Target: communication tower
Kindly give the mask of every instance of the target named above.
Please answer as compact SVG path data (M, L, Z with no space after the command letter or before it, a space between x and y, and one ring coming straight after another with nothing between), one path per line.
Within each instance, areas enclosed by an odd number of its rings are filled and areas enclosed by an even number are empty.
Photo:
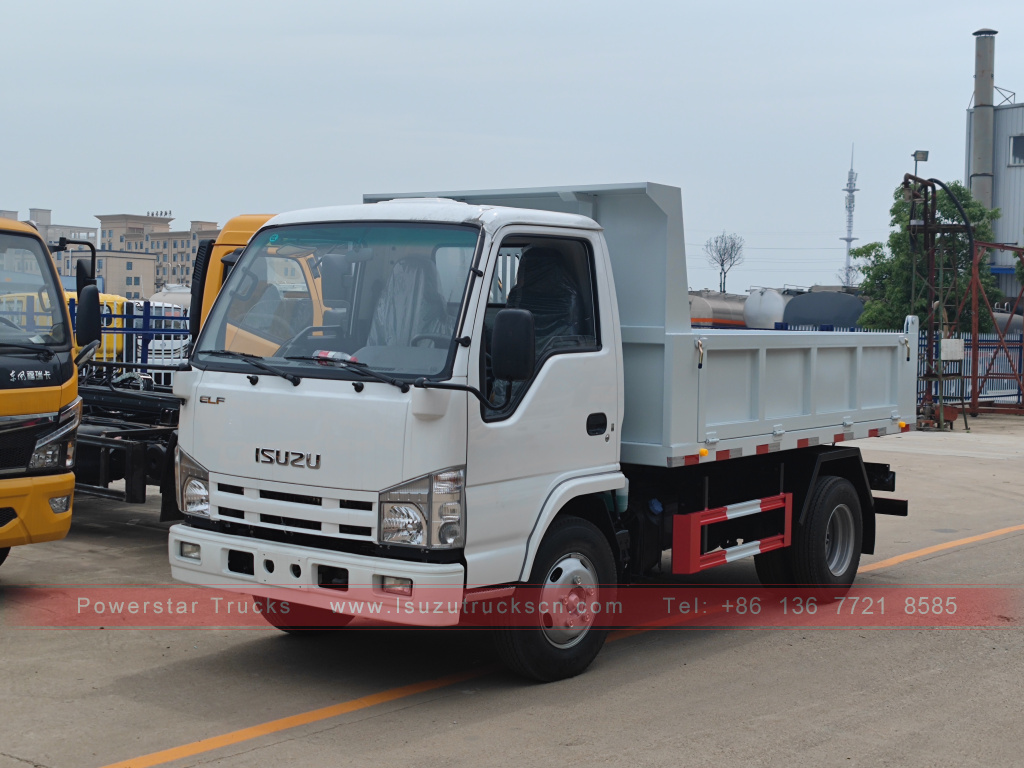
M846 242L846 255L845 268L843 273L848 279L852 276L851 253L851 243L858 238L852 237L853 225L853 218L855 203L855 193L860 190L855 186L858 174L853 170L854 149L852 145L851 150L851 165L848 175L847 185L842 189L846 194L845 204L847 229L846 236L839 239Z

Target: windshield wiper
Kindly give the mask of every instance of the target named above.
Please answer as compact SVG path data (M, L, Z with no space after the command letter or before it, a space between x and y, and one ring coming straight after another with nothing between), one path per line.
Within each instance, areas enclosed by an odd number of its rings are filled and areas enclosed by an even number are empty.
M293 386L298 386L302 379L297 375L279 370L267 364L261 356L222 349L220 350L201 350L198 354L205 354L217 356L228 357L244 361L257 368L263 371L285 379L290 382ZM250 377L250 382L255 384L254 377Z
M366 363L345 359L335 359L310 356L286 356L285 359L290 360L321 363L327 365L332 365L359 373L380 382L389 384L398 388L404 393L409 392L410 386L408 382L382 374L368 367Z
M14 342L0 341L0 348L12 348L32 352L41 356L44 361L48 361L53 358L54 352L49 348L43 345L33 345Z

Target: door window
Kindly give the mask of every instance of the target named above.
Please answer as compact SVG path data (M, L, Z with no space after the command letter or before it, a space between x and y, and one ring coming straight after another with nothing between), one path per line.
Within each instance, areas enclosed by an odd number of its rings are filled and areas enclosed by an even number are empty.
M489 401L496 405L508 400L508 404L498 412L488 408L483 413L486 420L504 419L515 410L532 382L518 382L510 386L508 382L495 381L492 373L489 350L495 315L504 308L526 309L533 315L535 330L535 371L539 372L547 360L556 355L588 352L600 349L593 274L593 255L588 243L583 240L519 235L507 238L502 242L491 278L484 324L484 354L481 362L483 390Z

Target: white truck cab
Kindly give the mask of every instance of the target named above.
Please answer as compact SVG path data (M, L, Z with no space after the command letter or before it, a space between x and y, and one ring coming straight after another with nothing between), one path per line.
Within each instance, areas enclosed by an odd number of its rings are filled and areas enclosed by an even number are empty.
M461 612L426 613L403 610L421 596L443 590L445 600L465 605L531 585L562 601L571 593L614 595L615 587L651 570L670 549L675 573L689 573L752 555L765 582L849 586L861 553L873 551L876 514L906 514L906 503L872 497L871 489L892 490L888 466L863 464L858 451L834 444L907 429L915 405L917 332L912 320L902 334L717 331L690 328L679 189L649 184L367 197L365 204L306 210L274 216L253 236L231 273L192 352L192 370L175 375L174 391L182 400L177 454L179 505L186 521L170 531L169 552L174 578L282 601L326 614L342 592L351 605L388 598L379 619L399 623L455 625ZM546 614L501 632L502 655L514 669L540 680L578 674L596 657L606 634L588 613L570 616ZM301 629L294 615L267 619L287 630Z

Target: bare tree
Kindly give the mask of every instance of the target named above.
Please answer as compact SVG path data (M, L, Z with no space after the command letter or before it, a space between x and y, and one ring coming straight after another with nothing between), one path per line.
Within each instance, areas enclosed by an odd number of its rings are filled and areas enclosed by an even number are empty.
M726 275L734 267L743 263L744 259L743 253L744 239L736 234L727 234L723 231L721 235L709 238L703 246L703 250L710 265L719 269L720 273L720 290L723 294L726 289Z
M852 288L858 285L859 269L856 265L851 263L850 267L844 266L836 273L836 276L842 286L846 288Z

